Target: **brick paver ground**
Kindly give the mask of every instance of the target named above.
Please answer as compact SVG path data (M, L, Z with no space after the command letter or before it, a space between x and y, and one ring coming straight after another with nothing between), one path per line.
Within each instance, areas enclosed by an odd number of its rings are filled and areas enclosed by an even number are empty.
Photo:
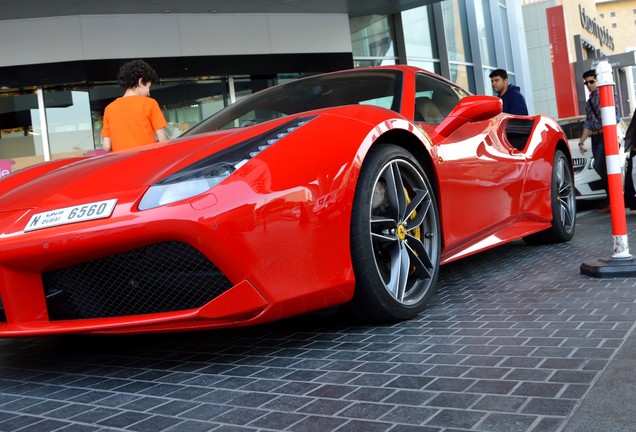
M598 384L633 331L636 314L636 278L593 279L580 273L580 263L609 258L612 252L610 217L593 211L580 215L575 240L566 244L530 247L519 241L442 267L438 289L425 313L410 321L384 326L355 326L326 315L237 330L142 336L77 336L0 340L0 431L193 431L291 431L306 432L441 431L544 432L564 430L583 411L594 416L595 403L585 403L589 394L602 401L604 388ZM636 221L636 215L627 215L630 228Z

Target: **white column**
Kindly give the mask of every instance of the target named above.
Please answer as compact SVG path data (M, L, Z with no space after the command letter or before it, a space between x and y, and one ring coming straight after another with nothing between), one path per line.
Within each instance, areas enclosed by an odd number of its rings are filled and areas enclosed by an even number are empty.
M36 91L38 104L39 116L41 132L41 136L43 148L42 149L44 157L44 161L51 161L49 142L48 135L48 128L46 116L46 111L44 102L43 91L42 87L38 86Z

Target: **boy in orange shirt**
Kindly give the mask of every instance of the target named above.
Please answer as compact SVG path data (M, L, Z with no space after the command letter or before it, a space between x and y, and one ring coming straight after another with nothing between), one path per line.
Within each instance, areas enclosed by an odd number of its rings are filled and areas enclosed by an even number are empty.
M120 69L118 75L118 82L125 91L123 96L110 103L105 109L103 122L102 137L102 149L106 151L118 151L156 142L168 140L164 129L167 124L158 104L155 100L149 97L151 84L158 81L158 76L152 67L142 60L133 60L123 65Z

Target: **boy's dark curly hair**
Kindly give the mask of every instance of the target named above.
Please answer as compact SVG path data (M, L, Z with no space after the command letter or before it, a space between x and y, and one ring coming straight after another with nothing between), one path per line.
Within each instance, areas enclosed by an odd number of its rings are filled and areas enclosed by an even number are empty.
M145 84L149 82L154 83L158 83L158 77L154 69L149 64L142 60L134 60L124 64L120 68L117 76L119 84L123 89L131 89L137 87L140 78L142 79L142 83Z

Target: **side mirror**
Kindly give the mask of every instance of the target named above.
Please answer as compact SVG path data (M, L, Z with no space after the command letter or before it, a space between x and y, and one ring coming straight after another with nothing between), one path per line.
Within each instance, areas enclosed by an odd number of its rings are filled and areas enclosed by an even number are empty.
M463 97L455 107L444 120L434 131L441 136L447 137L457 129L468 122L475 122L487 120L496 116L502 112L502 102L499 97L479 95Z

